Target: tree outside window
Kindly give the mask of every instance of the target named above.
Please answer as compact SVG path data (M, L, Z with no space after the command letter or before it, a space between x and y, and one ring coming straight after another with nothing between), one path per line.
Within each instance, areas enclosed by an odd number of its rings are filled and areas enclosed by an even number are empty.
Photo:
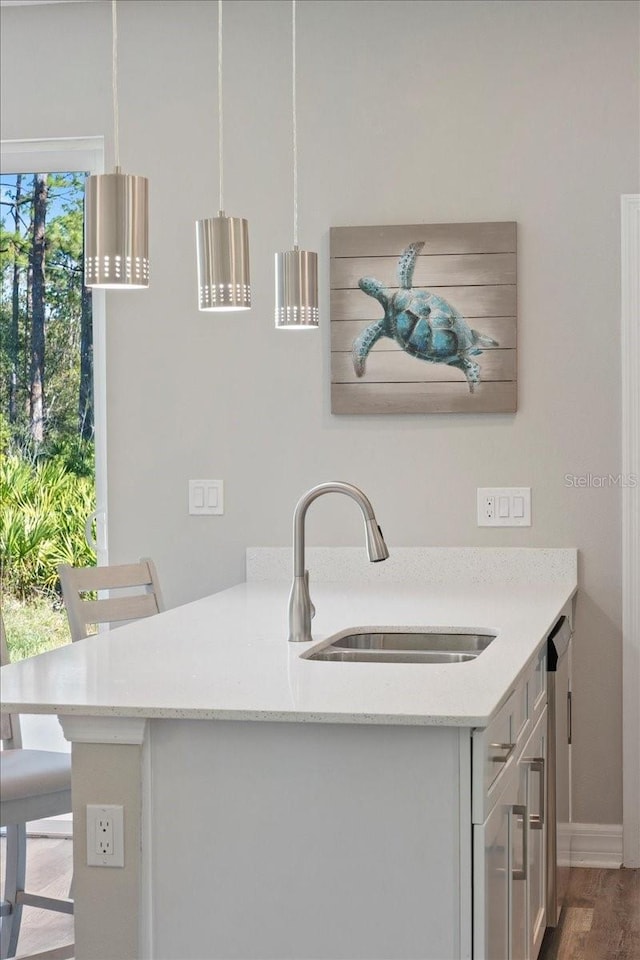
M83 284L83 228L85 172L3 174L0 187L0 430L0 558L3 606L12 658L27 656L69 639L56 570L57 563L95 564L95 556L83 536L86 518L95 508L94 469L93 363L91 292Z

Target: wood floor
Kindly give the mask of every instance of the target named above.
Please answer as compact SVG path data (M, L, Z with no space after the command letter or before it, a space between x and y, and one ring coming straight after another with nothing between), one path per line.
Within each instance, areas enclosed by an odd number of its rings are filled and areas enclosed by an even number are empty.
M569 887L559 926L555 931L547 931L540 955L539 960L640 960L640 869L607 870L603 869L574 868L571 872Z
M27 862L26 885L28 892L57 897L68 897L72 874L72 841L68 839L33 838L27 841ZM28 955L73 942L73 917L65 914L24 906L17 955ZM1 877L4 878L5 837L1 838L0 849Z
M545 936L539 960L640 960L640 870L615 870L576 868L572 870L567 898L559 927ZM27 879L32 892L48 893L53 896L67 896L72 872L72 842L67 840L33 838L28 845L29 853ZM18 954L29 954L67 943L73 939L73 917L25 907ZM4 839L1 840L0 858L4 864Z

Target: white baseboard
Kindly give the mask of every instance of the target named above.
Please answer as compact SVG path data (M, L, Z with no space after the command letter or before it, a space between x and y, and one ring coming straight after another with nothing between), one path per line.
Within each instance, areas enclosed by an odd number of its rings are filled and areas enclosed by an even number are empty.
M622 825L571 823L570 828L571 837L570 842L570 864L560 864L576 867L615 868L621 867L623 860L623 850Z
M608 868L620 868L623 861L623 842L622 825L612 825L573 823L569 825L564 825L563 836L559 838L559 860L561 866ZM51 819L36 821L29 825L28 835L61 838L70 838L72 834L72 818L70 814ZM567 845L570 850L570 856L567 861Z

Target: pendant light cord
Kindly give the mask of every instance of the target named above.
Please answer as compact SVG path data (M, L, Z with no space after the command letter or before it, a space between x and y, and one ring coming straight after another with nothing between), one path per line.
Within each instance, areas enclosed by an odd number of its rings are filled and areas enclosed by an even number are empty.
M293 237L294 249L298 250L298 167L297 144L297 120L296 87L296 0L292 0L292 121L293 143Z
M218 129L219 163L219 210L221 214L224 210L223 197L223 105L222 82L222 0L218 0Z
M113 108L114 136L114 155L116 172L120 171L119 123L118 93L117 70L117 17L116 0L112 0L112 86Z

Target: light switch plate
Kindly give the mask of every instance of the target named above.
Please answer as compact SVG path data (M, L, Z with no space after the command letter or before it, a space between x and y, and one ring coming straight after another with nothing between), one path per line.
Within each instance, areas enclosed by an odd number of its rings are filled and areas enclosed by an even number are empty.
M531 488L477 488L477 526L499 526L506 527L531 526Z
M189 515L222 515L224 511L224 492L222 480L206 479L189 480Z

